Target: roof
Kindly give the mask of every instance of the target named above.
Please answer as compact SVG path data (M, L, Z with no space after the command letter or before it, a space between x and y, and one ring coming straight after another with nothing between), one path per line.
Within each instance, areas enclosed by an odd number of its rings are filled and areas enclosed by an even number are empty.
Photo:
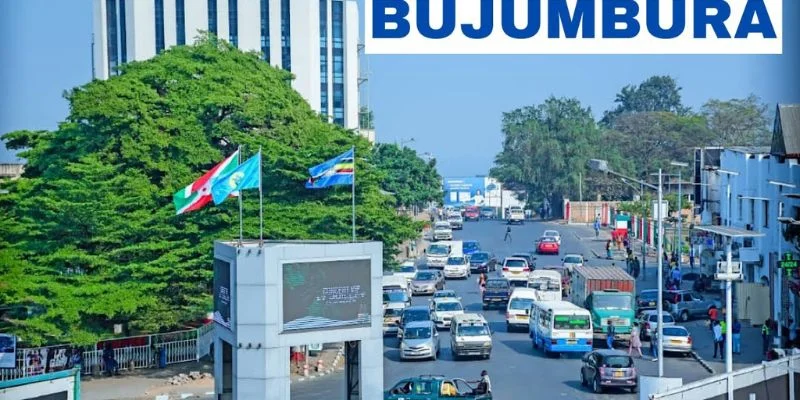
M745 237L761 237L765 234L756 231L752 231L734 227L723 226L719 225L705 225L703 226L695 226L694 229L718 235L726 237L740 238Z
M584 309L570 302L561 300L562 301L538 301L534 302L535 305L541 308L552 310L570 310L575 311L580 310L584 310Z
M771 152L773 154L790 157L800 157L800 104L778 104L773 131Z
M486 322L485 318L481 315L476 313L465 313L463 314L455 315L453 318L454 322L456 320L470 321L481 322Z
M634 280L631 276L620 267L593 267L584 265L574 267L574 272L583 276L587 279L596 279L600 280L604 279L615 280Z
M730 147L726 147L725 150L729 150L735 152L749 154L769 154L771 149L769 146L732 146Z

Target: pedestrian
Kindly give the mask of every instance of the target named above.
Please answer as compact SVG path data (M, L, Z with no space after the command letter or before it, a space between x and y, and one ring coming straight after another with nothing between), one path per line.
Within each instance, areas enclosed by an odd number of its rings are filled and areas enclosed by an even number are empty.
M718 314L718 310L716 307L712 307L708 310L709 322L709 326L713 333L713 331L714 324L717 320Z
M692 246L690 247L689 258L690 268L693 269L694 267L695 258L694 255L694 247Z
M733 350L731 351L735 354L741 354L741 330L742 326L738 318L735 318L732 328L732 344Z
M606 244L606 249L607 257L608 259L612 259L612 241L610 240L608 240Z
M104 349L102 353L102 358L104 362L105 369L105 373L107 376L118 375L119 373L118 366L111 343L106 343Z
M712 330L714 339L714 353L713 358L717 358L718 349L720 353L720 357L724 359L724 338L722 334L722 327L718 321L714 321Z
M638 278L640 274L640 270L641 266L640 267L640 262L637 255L637 257L634 257L633 264L633 275L634 279L638 279Z
M606 342L609 349L614 349L613 345L614 341L615 333L615 328L611 320L609 319L607 323L607 338Z
M486 284L486 277L485 273L482 273L479 275L478 282L481 294L482 297L484 292L485 292Z
M680 287L682 278L681 270L677 266L672 270L671 277L677 287Z
M598 215L594 223L594 227L596 239L599 238L600 228L600 220L599 215Z
M652 362L653 361L658 361L658 347L660 343L657 331L657 329L653 334L651 338L650 343L651 354L653 358Z
M626 235L623 239L623 245L627 252L630 254L630 244L629 240L627 236Z
M628 354L630 355L634 349L638 352L640 358L644 358L641 349L640 328L638 322L634 322L634 325L631 332L631 336Z
M795 347L797 344L797 326L795 321L791 318L789 318L789 343L789 347Z
M512 241L511 234L511 228L512 227L508 226L505 233L504 242L510 242Z
M762 339L762 354L766 355L767 351L769 350L769 346L771 331L770 326L771 328L772 322L769 318L763 323L761 331Z

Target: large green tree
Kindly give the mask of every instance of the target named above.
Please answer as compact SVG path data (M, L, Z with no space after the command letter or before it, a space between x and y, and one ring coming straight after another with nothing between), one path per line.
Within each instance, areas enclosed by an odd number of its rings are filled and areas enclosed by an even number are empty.
M380 191L381 173L374 168L370 144L358 135L324 122L290 86L291 75L211 37L191 46L173 48L150 60L122 65L121 74L106 81L95 81L67 92L70 114L55 131L18 131L4 136L10 149L23 149L21 156L28 160L23 178L2 185L10 192L0 198L0 308L11 309L31 303L44 310L24 318L7 313L0 330L15 332L29 345L56 342L88 343L110 333L113 323L124 324L127 333L162 331L180 327L210 311L212 241L238 237L238 208L236 200L184 215L176 215L170 197L241 145L248 156L263 148L264 234L267 239L348 239L350 235L350 187L306 191L307 168L355 146L358 157L356 194L358 238L384 241L385 258L389 260L399 243L418 234L419 225L393 212L394 200ZM258 196L254 190L244 193L244 228L246 237L258 237Z
M701 110L701 115L706 119L709 128L715 135L713 139L709 144L720 146L769 146L771 138L771 132L770 127L771 119L768 115L768 108L756 95L751 95L745 98L725 100L711 99L704 104Z
M435 160L425 161L418 156L415 150L405 147L401 147L395 144L376 144L373 150L375 167L383 174L382 188L394 195L398 206L422 205L429 201L438 201L442 199L441 176L437 173Z
M616 118L627 113L652 112L665 112L683 115L689 113L689 108L683 105L680 92L682 88L678 86L677 82L672 76L652 76L638 85L628 85L622 88L615 98L616 108L605 112L602 123L607 126L613 126Z

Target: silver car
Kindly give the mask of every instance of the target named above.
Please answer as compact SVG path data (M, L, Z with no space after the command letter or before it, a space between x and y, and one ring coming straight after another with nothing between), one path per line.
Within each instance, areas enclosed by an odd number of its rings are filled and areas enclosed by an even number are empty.
M432 294L439 290L444 289L444 278L440 271L432 270L423 270L417 272L410 285L413 295L422 294Z
M643 340L650 339L657 332L658 326L658 312L655 310L647 310L642 313L639 318L640 334L640 338ZM675 321L670 313L664 312L662 316L665 330L668 327L675 325Z
M688 330L682 326L665 326L663 329L663 333L664 337L662 342L663 350L670 352L675 352L687 354L692 352L692 338Z
M573 272L574 268L579 266L583 266L585 262L583 255L579 254L570 253L565 255L562 259L562 266L567 269L571 272Z
M404 328L404 334L401 341L400 348L400 360L419 359L430 359L435 361L439 355L440 349L439 335L437 331L436 327L432 321L414 321L407 324Z

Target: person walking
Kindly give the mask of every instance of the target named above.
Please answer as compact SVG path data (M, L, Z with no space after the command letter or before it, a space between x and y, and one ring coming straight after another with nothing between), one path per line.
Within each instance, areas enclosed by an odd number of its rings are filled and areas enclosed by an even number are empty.
M735 318L733 323L732 330L732 352L735 354L741 354L741 330L742 326L738 318Z
M633 275L634 279L638 279L639 276L641 271L641 267L640 262L638 258L638 256L635 256L633 260Z
M690 246L689 256L689 260L690 268L693 269L694 267L695 260L694 253L694 247L692 246Z
M718 349L720 353L720 357L724 359L724 339L722 335L722 327L718 321L714 321L712 330L714 338L714 353L713 358L717 358Z
M612 241L610 240L608 240L606 244L606 251L607 257L608 259L612 259Z
M615 328L610 319L609 318L607 325L607 338L606 342L609 349L614 349L613 345L614 341L615 333Z
M594 225L594 227L596 239L599 238L600 228L600 216L598 215L595 220Z
M772 323L771 319L768 318L764 323L761 330L762 340L762 354L766 355L766 354L769 349L769 344L771 332L770 328Z
M478 282L481 294L482 298L485 291L486 285L486 278L487 280L485 273L481 273L478 278Z
M511 228L512 227L508 226L505 233L504 242L512 242L511 233Z
M718 309L715 307L713 307L708 310L709 321L709 325L710 329L713 332L714 323L717 321L718 317Z
M682 274L680 268L677 267L677 265L672 269L671 276L671 277L677 287L680 288L682 278Z
M650 346L651 354L653 358L652 361L658 361L658 347L660 343L657 331L657 329L653 334L650 341Z
M644 358L641 349L642 344L640 337L640 328L638 322L635 322L631 332L631 336L628 354L631 355L634 349L638 352L640 358Z

